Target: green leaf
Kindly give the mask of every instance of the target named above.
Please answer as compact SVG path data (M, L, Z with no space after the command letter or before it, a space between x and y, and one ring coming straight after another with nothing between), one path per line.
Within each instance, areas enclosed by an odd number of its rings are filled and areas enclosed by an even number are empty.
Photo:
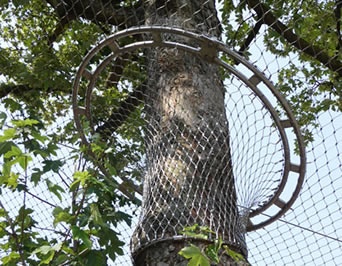
M64 163L60 160L44 160L43 163L44 164L43 169L44 172L52 171L56 173L58 173L61 166L63 166Z
M21 5L25 5L29 3L29 0L12 0L14 6L17 7Z
M63 243L61 242L53 246L44 245L37 248L32 252L32 254L36 254L39 253L44 255L48 255L43 259L41 260L39 265L50 264L50 263L54 257L55 253L61 250Z
M205 226L199 226L198 224L194 224L194 225L187 227L184 228L181 232L183 235L191 237L196 238L207 240L210 233L214 233L209 227Z
M19 210L19 216L26 216L33 213L34 212L33 209L21 207Z
M55 264L53 265L65 265L64 263L69 259L68 256L62 253L59 253L59 254L55 260L54 261Z
M216 263L219 263L219 250L215 244L210 244L205 250L205 252L208 257L211 260Z
M200 248L192 244L190 244L190 246L185 247L180 250L178 254L189 260L188 266L210 266L210 262L208 258L201 252Z
M13 157L17 157L21 155L22 155L22 151L16 146L11 146L11 150L7 152L4 154L4 158L8 159Z
M65 192L63 188L56 184L53 184L50 180L46 179L46 183L49 190L50 191L54 194L60 199L58 200L62 200L62 196L61 196L60 192Z
M34 139L40 141L42 143L43 143L47 140L50 139L46 136L44 136L40 134L37 132L32 132L31 134Z
M4 125L7 118L7 114L4 112L0 112L0 127L1 129Z
M16 252L12 251L9 255L2 258L1 260L3 263L3 265L15 265L16 262L19 262L20 256L20 254Z
M115 217L116 217L118 221L120 221L124 220L127 224L129 226L131 226L132 222L132 216L124 212L120 211L115 211Z
M11 172L9 178L8 176L7 183L6 181L8 187L10 187L14 189L17 187L18 183L19 174L14 174L16 173Z
M5 154L6 153L11 150L12 146L17 146L11 141L6 141L4 142L0 142L0 156Z
M92 266L96 265L97 266L104 266L108 265L107 263L107 259L106 254L104 250L92 250L86 254L86 261L85 266Z
M58 206L53 210L54 222L53 220L53 225L55 228L57 224L61 222L65 222L68 223L73 220L73 216L70 214L68 209L64 209Z
M103 226L105 225L103 221L102 217L97 204L93 203L91 204L90 205L90 210L91 214L90 215L90 219L96 224Z
M41 179L41 177L43 173L43 171L42 173L39 169L36 168L32 170L38 170L34 172L32 172L31 176L31 180L34 184L36 186Z
M0 217L6 217L7 213L3 208L0 208Z
M5 162L3 165L2 174L2 180L3 182L0 182L1 185L3 183L5 179L7 180L11 174L11 169L13 164L10 160L9 162Z
M16 163L19 163L23 170L26 170L28 165L28 162L32 160L31 156L27 154L22 153L21 149L15 145L12 145L10 150L5 153L4 156L5 159L13 159L13 161L11 163L12 165Z
M76 226L71 226L72 234L74 239L77 240L82 240L86 247L90 249L92 247L92 243L88 234L83 230Z
M241 261L245 262L246 260L243 256L243 255L230 249L227 245L223 246L226 252L234 261L241 262Z
M5 108L11 110L9 111L13 112L17 110L21 110L22 107L20 103L11 98L7 98L2 101L5 103Z
M184 235L190 237L202 239L207 240L208 238L207 234L198 233L194 232L186 231L181 233Z
M1 135L0 137L0 142L3 142L9 140L14 139L15 136L17 131L16 130L15 128L11 128L4 130L2 137Z
M23 120L14 120L12 121L13 125L15 125L17 127L25 127L34 125L39 124L39 121L32 119L25 119Z
M32 209L28 208L25 208L24 206L19 209L18 215L16 218L16 222L23 225L23 229L27 229L33 226L35 222L30 215L31 214L34 212Z
M41 246L36 249L32 252L33 254L40 253L45 255L49 253L49 252L54 250L53 249L51 246L43 245L45 246Z
M61 242L53 246L44 245L39 247L32 252L34 254L39 253L43 254L47 254L51 251L57 251L57 253L60 249L61 250L63 243Z
M48 253L49 255L45 257L45 258L40 261L39 265L49 265L50 263L53 259L55 255L55 251L51 250L52 251Z
M75 180L74 183L73 181L69 187L69 191L72 192L76 191L76 190L78 187L80 183L80 180Z
M119 240L118 236L119 234L108 226L104 226L99 229L97 235L95 236L99 237L99 242L100 246L105 246L107 251L108 256L114 261L117 255L122 255L124 254L122 248L123 247L125 243Z
M29 162L32 161L31 155L30 157L28 154L22 154L22 155L18 157L15 161L18 162L22 169L25 170L27 169L28 165Z
M77 188L80 183L82 185L80 186L85 186L86 182L89 180L90 176L89 172L85 171L76 171L73 176L74 180L74 181L70 186L70 191L75 191Z

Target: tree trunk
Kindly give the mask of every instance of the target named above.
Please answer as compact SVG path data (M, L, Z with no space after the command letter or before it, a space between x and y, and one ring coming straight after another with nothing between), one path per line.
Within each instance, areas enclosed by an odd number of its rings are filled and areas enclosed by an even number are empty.
M148 62L148 84L145 111L148 124L145 131L146 140L147 172L144 182L144 190L142 212L138 226L132 238L133 259L136 265L187 265L187 260L176 253L190 242L203 247L208 243L204 241L183 238L179 232L186 227L196 224L209 227L214 233L209 237L213 240L221 237L229 247L247 256L244 238L245 229L239 218L231 161L228 124L224 104L224 86L221 80L218 67L197 56L178 49L164 48L156 48L145 52ZM221 32L214 1L187 1L183 0L161 1L146 1L145 11L146 25L164 25L183 28L215 37L220 38ZM164 38L184 43L190 42L186 39L176 39L172 36L165 35ZM230 265L231 258L226 256L219 265Z

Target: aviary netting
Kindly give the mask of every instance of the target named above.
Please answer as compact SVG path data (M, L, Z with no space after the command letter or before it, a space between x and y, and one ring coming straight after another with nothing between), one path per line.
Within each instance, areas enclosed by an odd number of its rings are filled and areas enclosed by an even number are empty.
M341 169L340 146L342 129L340 76L342 72L340 49L340 3L333 1L317 2L315 6L299 1L218 1L117 1L80 1L12 2L2 4L2 48L1 52L2 80L0 87L2 100L0 150L3 159L0 226L3 263L17 262L32 264L40 260L50 263L91 263L127 265L133 257L137 264L146 258L154 259L152 249L175 246L164 258L169 258L181 248L176 243L199 241L181 231L194 225L205 226L211 230L205 243L220 239L232 249L241 254L253 265L274 264L316 264L337 263L341 258Z

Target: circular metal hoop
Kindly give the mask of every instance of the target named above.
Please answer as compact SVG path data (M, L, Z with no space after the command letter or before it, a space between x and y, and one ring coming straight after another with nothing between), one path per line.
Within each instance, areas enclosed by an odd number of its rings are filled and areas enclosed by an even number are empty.
M231 50L224 44L218 40L184 30L175 28L156 26L147 26L134 28L115 33L100 43L87 54L80 66L74 81L73 92L73 108L76 125L83 143L87 145L91 142L84 131L82 121L88 120L92 128L91 97L97 79L105 67L119 56L141 49L153 49L159 47L179 49L199 56L211 63L216 64L235 77L251 90L255 97L257 97L272 118L274 126L277 130L280 137L283 150L283 168L278 186L268 200L252 210L247 206L248 216L247 231L259 229L271 223L283 215L294 203L302 186L305 174L306 162L304 142L298 125L288 103L271 82L259 70L238 54ZM94 58L103 48L111 52L94 68ZM164 34L170 34L191 40L184 43L169 41L163 38ZM142 41L132 41L123 45L118 44L121 39L137 35L141 36ZM243 66L247 71L242 71L223 60L223 56ZM295 163L293 160L294 152L290 147L290 142L295 142L297 146L298 157ZM85 93L80 90L81 80L88 82ZM78 102L81 94L85 100L83 105ZM282 115L278 115L280 107Z

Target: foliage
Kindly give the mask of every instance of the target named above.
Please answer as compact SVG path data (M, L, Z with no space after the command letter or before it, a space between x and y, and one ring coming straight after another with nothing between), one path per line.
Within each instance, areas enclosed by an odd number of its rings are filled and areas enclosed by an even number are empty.
M248 57L258 52L249 50L250 41L248 41L249 36L253 40L259 37L263 37L264 50L269 56L278 57L286 63L278 75L278 80L273 80L281 92L286 96L299 123L302 127L307 142L312 141L312 129L317 126L316 118L320 112L329 110L342 111L342 89L341 85L342 71L341 39L340 24L341 19L340 14L341 8L337 1L316 1L314 2L297 0L289 1L279 0L257 1L253 0L239 1L228 0L223 2L222 14L224 22L230 22L224 24L228 45L234 48L242 54ZM274 16L273 22L270 15L267 22L258 12L258 7L262 7L264 12ZM288 63L288 58L294 58ZM267 69L270 73L273 69ZM336 67L331 66L336 63ZM282 26L282 32L279 31Z
M35 187L40 183L46 183L47 190L58 198L61 202L68 197L72 197L71 205L67 207L54 206L52 213L54 218L53 225L57 233L65 237L61 241L56 238L50 239L39 234L37 223L34 218L34 210L27 207L25 201L17 214L7 211L5 206L1 202L0 223L1 250L9 252L1 260L4 265L14 265L18 263L34 265L38 264L59 265L64 262L70 265L92 265L96 257L97 265L106 265L107 255L114 261L116 256L122 254L121 248L124 243L119 240L119 233L114 230L119 222L124 221L129 224L131 219L129 215L116 210L116 206L122 206L129 202L125 198L116 193L116 184L107 182L101 178L101 174L95 169L91 167L83 171L76 171L73 175L73 181L69 186L67 191L60 185L45 177L45 174L51 171L58 173L66 162L58 160L52 160L58 146L51 144L51 137L40 133L41 126L39 121L31 119L13 120L0 137L0 154L3 159L0 182L4 189L10 189L14 192L21 193L29 193L31 181ZM35 168L29 172L30 166L38 156L44 159L42 169ZM6 119L4 113L0 113L5 121ZM58 228L67 228L63 231Z
M239 253L230 249L227 245L223 243L222 239L219 235L218 239L211 241L207 244L202 249L198 246L191 243L189 246L182 248L178 254L189 260L188 265L191 266L207 266L220 263L220 258L225 254L232 258L236 262L246 262L245 258ZM185 236L195 239L200 240L204 240L208 243L211 235L215 233L206 226L199 226L197 223L192 226L184 228L181 233Z
M118 191L118 185L113 177L121 174L130 175L125 166L132 162L125 159L133 156L125 145L120 146L120 152L113 150L109 152L101 142L94 143L93 152L108 154L106 166L109 171L108 177L94 164L81 165L82 157L79 153L79 137L72 120L60 126L70 114L71 84L75 71L83 56L94 42L104 35L97 25L79 21L74 21L53 46L49 46L47 39L53 31L59 20L54 11L43 1L0 1L1 16L0 59L1 76L0 83L1 101L7 112L0 112L0 124L2 133L0 137L0 155L1 165L0 182L2 194L12 191L13 195L20 195L23 200L21 208L16 213L0 201L0 247L2 254L1 265L107 265L108 258L114 261L117 256L123 254L122 247L124 243L120 239L120 233L115 229L120 222L131 224L131 216L121 211L120 207L132 204L131 200ZM41 202L50 206L52 223L49 227L41 228L37 221L38 211L27 206L27 197L33 197ZM61 203L57 205L29 192L34 188L43 188L48 199L54 197ZM74 164L75 172L63 174L70 164ZM60 154L70 152L70 154L62 159ZM131 132L126 138L137 138ZM11 112L11 116L5 115Z

